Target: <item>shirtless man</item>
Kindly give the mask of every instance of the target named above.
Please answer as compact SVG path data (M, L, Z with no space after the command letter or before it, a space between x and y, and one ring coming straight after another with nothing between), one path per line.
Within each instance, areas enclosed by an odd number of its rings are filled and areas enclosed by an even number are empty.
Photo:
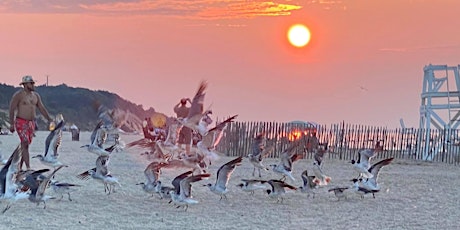
M29 146L32 140L35 128L36 108L40 111L49 122L53 121L43 104L40 95L35 90L35 82L31 76L24 76L20 85L22 85L23 89L17 91L12 97L9 110L10 126L10 130L12 133L16 130L21 141L21 146L23 151L20 165L23 166L24 162L28 171L30 169Z

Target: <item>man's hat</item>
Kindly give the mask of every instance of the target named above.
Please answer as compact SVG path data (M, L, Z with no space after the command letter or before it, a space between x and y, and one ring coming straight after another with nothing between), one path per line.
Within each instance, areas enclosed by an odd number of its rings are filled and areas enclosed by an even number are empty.
M19 84L22 85L26 83L35 83L35 82L32 77L33 76L27 75L22 78L22 82Z

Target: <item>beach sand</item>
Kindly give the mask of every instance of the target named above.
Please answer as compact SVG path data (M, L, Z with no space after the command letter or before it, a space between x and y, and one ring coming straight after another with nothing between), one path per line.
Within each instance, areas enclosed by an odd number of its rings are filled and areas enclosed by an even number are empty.
M339 201L328 189L337 186L347 186L351 184L350 180L356 175L349 162L325 158L323 169L327 175L332 176L332 182L327 186L317 189L315 198L309 197L299 191L288 191L283 203L277 203L261 189L252 195L242 191L236 186L242 178L252 179L252 167L247 158L243 158L243 164L237 167L229 182L228 200L219 201L219 197L202 184L213 183L219 166L234 158L224 156L212 163L208 171L212 174L209 180L196 182L192 187L193 196L201 203L189 207L186 212L181 208L177 208L166 200L145 193L137 183L146 181L143 172L149 161L145 156L139 155L146 150L138 148L130 148L112 155L109 168L113 176L118 177L122 187L117 187L115 193L106 195L102 184L91 179L86 181L78 179L76 175L95 166L96 155L79 146L89 143L90 132L81 132L79 141L71 141L71 134L65 131L58 160L70 166L56 173L56 179L62 182L75 183L81 185L72 195L73 201L69 201L66 196L61 201L53 200L47 202L47 208L43 210L43 204L37 206L26 199L18 201L4 214L0 216L0 229L196 229L394 229L458 229L458 218L460 214L460 181L458 177L460 170L458 166L436 163L396 160L381 170L379 179L382 189L373 200L371 194L362 199L356 194L348 193L348 199ZM0 135L0 150L4 157L8 157L19 142L18 135ZM296 181L286 181L297 187L301 185L300 173L307 168L312 173L311 160L303 159L294 163L293 170ZM48 132L39 130L30 148L31 156L42 153L44 149L44 142ZM160 179L168 186L173 178L186 170L182 169L165 169ZM121 135L122 142L128 143L142 137L135 135ZM263 172L262 179L280 179L271 171ZM31 166L35 169L48 168L35 159L31 159ZM265 159L264 164L276 163L278 159ZM51 187L45 194L54 195ZM6 204L2 202L0 206L2 210Z

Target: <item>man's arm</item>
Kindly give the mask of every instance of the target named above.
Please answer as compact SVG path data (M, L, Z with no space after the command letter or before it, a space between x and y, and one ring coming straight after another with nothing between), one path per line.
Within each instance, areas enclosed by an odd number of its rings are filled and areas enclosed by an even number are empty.
M10 127L10 131L13 132L14 132L14 128L15 114L15 110L16 110L18 105L19 99L18 93L16 92L13 96L10 102L9 113Z
M48 112L44 106L41 99L40 95L37 93L36 93L38 101L37 99L37 106L39 110L45 117L49 122L52 122L52 118L50 116Z
M173 110L176 114L178 110L178 109L181 104L180 102L174 106Z

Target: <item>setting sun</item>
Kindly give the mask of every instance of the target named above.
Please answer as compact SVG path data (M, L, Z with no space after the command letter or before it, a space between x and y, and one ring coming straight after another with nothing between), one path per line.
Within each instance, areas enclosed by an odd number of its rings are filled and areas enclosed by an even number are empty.
M287 34L288 39L291 44L296 47L303 47L309 43L311 36L311 34L309 30L305 25L299 24L295 24L290 27Z

